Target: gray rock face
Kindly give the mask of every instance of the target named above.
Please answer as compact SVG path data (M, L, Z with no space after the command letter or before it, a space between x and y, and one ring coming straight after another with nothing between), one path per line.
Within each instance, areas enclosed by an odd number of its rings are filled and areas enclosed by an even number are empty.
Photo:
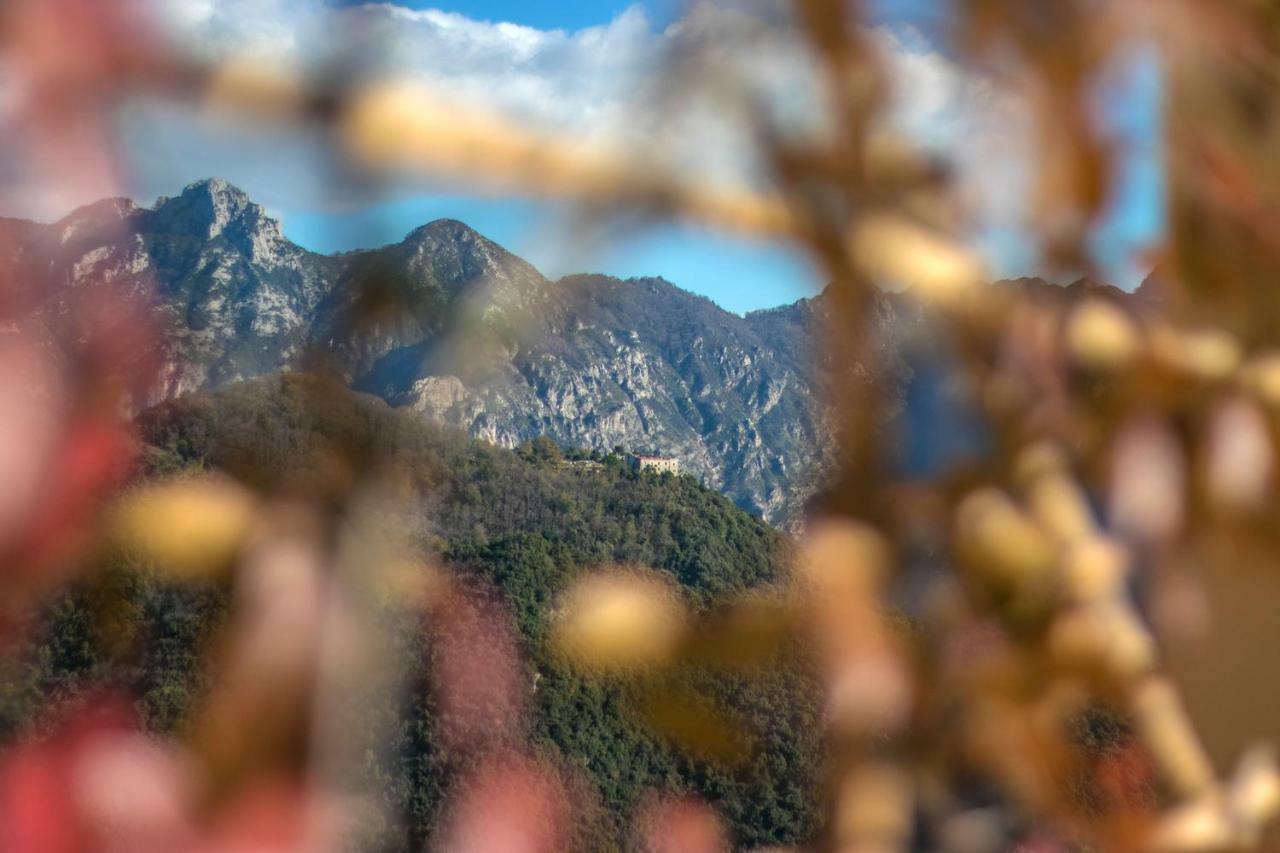
M33 301L46 317L70 316L70 306L96 292L108 291L112 299L142 302L164 339L166 355L161 385L154 392L152 401L288 367L301 358L310 336L312 319L321 297L331 290L337 266L332 259L306 252L283 237L278 224L239 190L223 181L211 180L189 186L179 197L160 200L149 210L122 199L105 200L80 209L50 226L28 223L5 272L33 289Z
M306 369L322 358L358 387L507 447L544 434L570 445L607 450L616 446L679 457L683 467L773 523L787 522L799 509L830 442L809 347L821 318L820 298L740 318L661 279L620 280L603 276L576 276L554 281L458 221L442 220L424 225L393 246L335 256L319 256L290 243L263 209L225 181L209 179L147 210L122 199L96 203L50 225L0 220L0 267L15 280L34 281L31 299L43 322L67 314L79 291L110 288L113 297L143 301L163 330L166 352L161 383L148 402L277 370Z

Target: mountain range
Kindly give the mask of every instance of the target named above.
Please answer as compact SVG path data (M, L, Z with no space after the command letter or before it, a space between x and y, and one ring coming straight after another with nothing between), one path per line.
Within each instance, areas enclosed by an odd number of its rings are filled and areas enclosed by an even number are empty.
M834 439L822 389L834 374L814 350L829 316L826 294L739 317L660 278L619 279L602 275L573 275L554 280L459 221L444 219L420 226L396 244L335 255L316 254L291 242L264 209L227 181L209 178L145 209L126 199L109 199L81 208L54 224L0 218L0 270L27 316L60 341L83 333L74 320L84 307L139 299L161 342L158 376L134 408L278 371L336 371L349 386L507 448L544 435L568 446L673 456L686 470L771 524L792 526L830 467ZM862 334L874 335L873 363L842 368L849 379L874 370L906 413L911 398L948 394L946 360L922 314L906 299L885 293ZM944 400L892 425L905 465L919 467L964 436L954 423L929 416ZM999 283L1057 303L1091 293L1126 299L1116 288L1085 281L1062 287L1034 278ZM1135 295L1141 302L1155 297L1154 275Z
M287 240L278 223L242 191L222 180L210 178L145 208L123 198L99 201L50 224L0 219L0 275L25 284L33 316L62 335L78 301L106 292L114 300L142 299L164 345L160 379L139 406L269 373L320 368L339 371L351 386L506 447L545 435L566 445L667 455L746 509L778 524L794 517L824 464L828 435L810 350L822 312L821 297L739 317L658 277L622 280L602 275L575 275L555 280L458 221L440 220L421 226L393 245L335 255L313 253Z

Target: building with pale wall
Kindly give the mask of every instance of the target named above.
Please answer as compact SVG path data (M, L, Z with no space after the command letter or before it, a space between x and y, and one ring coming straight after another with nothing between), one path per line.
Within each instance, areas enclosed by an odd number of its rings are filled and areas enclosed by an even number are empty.
M635 465L642 471L648 470L660 473L680 474L680 463L678 459L671 457L637 455L633 457Z

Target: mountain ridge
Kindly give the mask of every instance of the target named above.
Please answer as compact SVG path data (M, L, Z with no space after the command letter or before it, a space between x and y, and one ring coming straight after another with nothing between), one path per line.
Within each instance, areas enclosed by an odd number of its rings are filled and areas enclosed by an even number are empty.
M793 514L802 497L793 488L803 470L819 466L826 434L820 406L802 370L807 335L764 339L753 322L658 277L624 279L589 273L549 279L528 263L456 219L442 218L413 229L398 243L336 255L319 255L291 242L263 208L228 182L209 178L145 208L126 200L105 200L78 209L55 223L12 226L14 258L0 258L6 272L33 282L39 314L63 315L90 283L140 303L161 329L165 344L161 381L142 405L279 371L308 370L319 358L354 387L508 448L543 434L569 445L610 451L616 444L679 457L685 469L775 524Z
M834 438L823 398L831 380L814 347L829 319L825 294L739 316L660 277L619 278L586 272L550 280L529 263L457 219L441 218L412 229L399 242L331 255L315 253L288 240L277 221L238 187L215 178L197 182L147 208L126 199L106 199L78 209L54 224L0 221L0 271L25 282L40 321L67 315L92 284L111 288L112 297L137 301L162 331L164 353L160 381L138 407L274 372L323 368L337 372L349 386L508 448L545 434L565 445L607 451L619 446L677 457L685 469L774 525L794 522L829 464ZM873 369L901 387L913 371L897 345L928 334L917 311L898 295L885 293L862 333L874 336L870 364L841 368L852 379ZM1072 299L1086 292L1123 292L1087 281L1056 287L1036 278L997 283L1009 287L1045 287L1044 299Z

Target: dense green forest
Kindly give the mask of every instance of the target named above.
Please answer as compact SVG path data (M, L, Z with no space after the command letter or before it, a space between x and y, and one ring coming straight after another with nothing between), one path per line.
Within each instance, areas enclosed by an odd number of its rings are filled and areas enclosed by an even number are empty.
M583 573L608 564L644 565L669 574L694 612L713 613L726 598L752 590L766 591L780 581L787 544L781 535L690 477L634 472L619 455L588 455L539 439L514 451L498 448L309 376L270 377L170 402L141 414L137 425L144 444L138 475L144 479L197 468L220 469L267 495L303 494L340 520L359 477L394 483L415 544L465 582L493 592L513 624L533 690L525 750L583 771L592 808L576 822L576 848L622 849L636 805L650 791L698 793L721 811L742 847L802 841L816 832L820 706L803 658L784 642L774 666L749 671L719 670L705 664L683 667L663 688L698 692L749 735L747 751L729 760L687 754L635 713L655 687L580 674L551 653L547 639L551 607L563 589ZM177 584L139 565L106 555L109 564L53 603L29 646L0 673L0 737L11 739L37 728L44 710L91 687L114 686L131 692L146 723L158 732L180 734L188 713L210 685L202 654L228 605L229 589L216 584ZM438 700L429 679L433 636L431 621L388 614L396 645L410 662L411 690L365 705L369 730L390 734L391 750L370 750L366 769L388 810L403 820L366 828L358 847L417 850L428 843L453 779L479 756L452 747L437 736Z

